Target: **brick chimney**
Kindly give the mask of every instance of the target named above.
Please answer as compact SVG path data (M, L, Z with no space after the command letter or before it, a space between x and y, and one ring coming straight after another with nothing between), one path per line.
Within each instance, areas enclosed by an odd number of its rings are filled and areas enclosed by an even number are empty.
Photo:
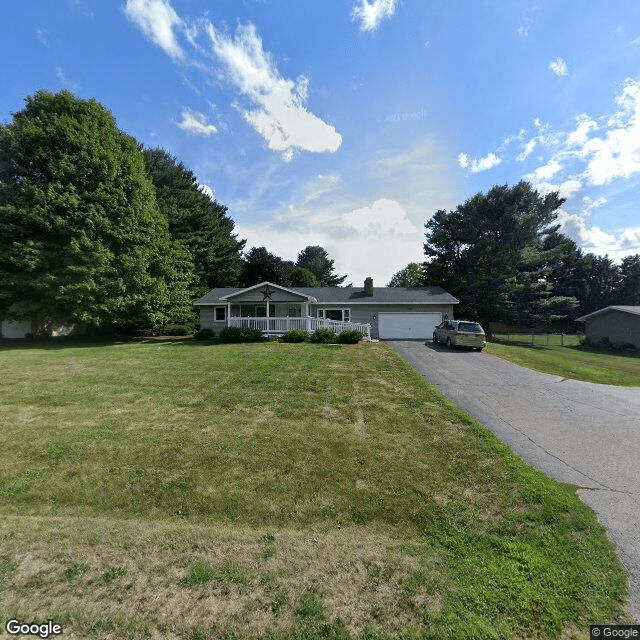
M371 277L367 277L364 282L364 295L367 296L373 296L373 280Z

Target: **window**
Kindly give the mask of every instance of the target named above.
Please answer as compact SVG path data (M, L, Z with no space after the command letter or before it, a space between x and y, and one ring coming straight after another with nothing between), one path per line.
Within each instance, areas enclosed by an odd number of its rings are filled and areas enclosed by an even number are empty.
M215 321L225 321L226 319L226 307L215 307Z
M350 322L350 309L317 309L317 318L323 318L331 320Z

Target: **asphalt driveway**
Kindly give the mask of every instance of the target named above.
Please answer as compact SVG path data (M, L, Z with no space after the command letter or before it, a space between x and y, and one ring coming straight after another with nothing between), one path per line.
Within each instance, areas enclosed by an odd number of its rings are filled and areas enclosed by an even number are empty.
M441 392L491 430L525 460L555 479L580 486L579 494L582 500L597 512L600 522L606 526L631 577L630 601L626 612L640 623L640 388L625 388L571 380L526 369L487 354L461 350L449 350L445 347L419 341L389 341L390 345L431 383L439 387Z

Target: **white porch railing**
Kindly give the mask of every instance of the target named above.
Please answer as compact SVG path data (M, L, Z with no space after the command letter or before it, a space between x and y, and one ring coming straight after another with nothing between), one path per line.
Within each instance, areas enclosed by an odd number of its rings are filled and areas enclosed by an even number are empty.
M343 329L354 329L360 331L366 339L370 339L370 324L355 323L308 317L272 317L268 318L234 317L228 317L228 326L233 327L246 327L259 330L264 334L269 335L282 335L287 331L293 329L301 329L310 333L319 328L327 328L339 334Z

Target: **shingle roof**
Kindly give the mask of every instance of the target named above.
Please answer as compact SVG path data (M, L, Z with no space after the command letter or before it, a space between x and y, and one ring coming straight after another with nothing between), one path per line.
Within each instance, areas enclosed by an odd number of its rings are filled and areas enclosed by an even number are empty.
M629 313L635 315L640 315L640 306L618 305L613 305L598 310L576 319L582 322L590 318L612 310L619 311L625 313Z
M305 295L314 297L318 300L318 304L334 303L353 304L458 304L458 300L439 286L409 288L399 287L373 287L373 296L366 296L362 287L291 287L291 289ZM215 288L194 303L195 305L226 304L227 300L221 301L221 298L243 290L242 288Z

